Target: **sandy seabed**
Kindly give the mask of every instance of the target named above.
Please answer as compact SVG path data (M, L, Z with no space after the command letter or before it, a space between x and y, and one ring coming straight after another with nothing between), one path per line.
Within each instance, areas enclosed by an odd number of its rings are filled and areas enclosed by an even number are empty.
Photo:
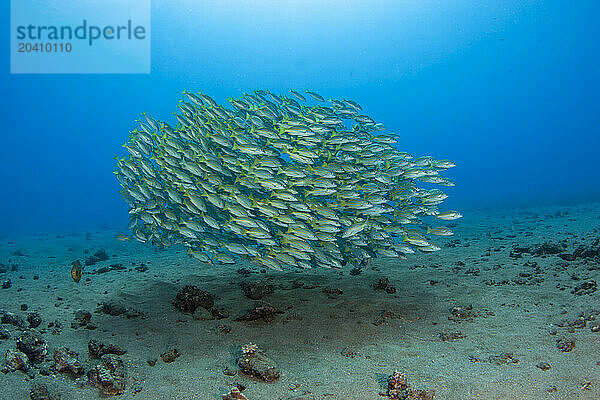
M113 231L0 238L0 260L9 270L0 274L0 281L11 280L12 287L0 290L0 308L26 318L29 312L38 312L44 322L38 327L50 348L45 361L35 367L33 379L19 370L0 375L0 399L28 399L33 382L45 383L52 393L60 393L63 400L104 398L84 377L77 379L61 373L39 374L40 367L50 368L53 350L64 345L77 352L86 372L99 362L88 355L89 339L119 345L128 351L122 357L126 370L126 387L119 399L216 399L240 382L249 400L385 399L387 377L397 370L405 374L412 388L435 390L435 399L600 399L600 333L591 328L600 323L599 292L578 289L583 283L600 280L600 257L568 257L580 246L594 250L600 235L600 203L573 206L468 212L456 224L454 236L436 240L443 250L432 254L410 254L407 260L380 258L359 275L317 268L305 271L261 272L249 263L213 267L188 258L180 245L159 252L150 245L115 240ZM216 308L226 308L231 317L217 320L197 320L175 308L172 301L184 285L194 285L213 294ZM274 383L264 383L240 374L237 364L242 344L255 343L275 362L282 376ZM261 299L282 311L271 323L234 321L257 303L244 296L239 283L259 280L274 286L274 292ZM82 260L103 247L110 259L85 268L82 280L77 284L70 279L71 261ZM112 301L141 312L146 318L108 315L97 311L99 303ZM95 330L71 327L76 309L90 310ZM8 349L13 350L21 329L3 323L11 338L0 340L0 362ZM159 355L175 347L182 355L173 362L165 363ZM396 293L373 289L373 284L386 277ZM572 351L564 352L556 346L560 339L576 343ZM98 274L93 271L116 263L127 268ZM443 341L439 334L460 333L461 338ZM57 320L62 329L47 328ZM227 369L238 372L232 377L223 373ZM545 362L552 368L543 370L537 366ZM249 274L238 273L241 268L252 270ZM558 247L560 254L545 254ZM148 268L144 272L134 269L142 265ZM157 358L155 367L147 362Z

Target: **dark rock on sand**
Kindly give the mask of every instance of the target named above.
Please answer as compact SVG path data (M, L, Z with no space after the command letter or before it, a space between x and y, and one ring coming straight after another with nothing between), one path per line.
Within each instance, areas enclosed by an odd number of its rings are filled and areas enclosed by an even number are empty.
M270 322L274 320L275 315L283 312L268 304L264 302L259 302L255 307L251 309L245 314L237 318L236 317L236 321L254 321L261 320L265 322Z
M235 387L231 388L229 393L227 394L222 395L222 399L225 400L248 400L248 398L241 393L243 391L238 387Z
M8 312L3 310L0 310L0 320L2 324L9 324L14 326L20 329L25 329L26 325L24 319L19 316L13 313Z
M568 352L572 351L575 347L576 343L576 340L574 339L561 338L557 340L557 347L560 351L564 352Z
M216 319L224 319L229 318L230 314L228 310L224 308L215 308L211 310L211 312L212 316Z
M265 382L274 382L279 378L280 374L279 370L271 359L266 356L262 351L255 347L250 351L244 351L243 355L238 361L238 365L243 373Z
M600 243L597 239L592 246L588 246L582 245L578 246L576 250L573 252L574 258L592 258L600 256Z
M589 281L585 282L584 282L579 285L576 286L571 292L572 294L577 295L588 295L594 293L597 289L597 285L596 281L592 280Z
M10 332L5 328L1 326L0 327L0 339L9 339L10 337Z
M60 400L61 398L60 394L54 394L50 393L46 385L39 383L34 383L31 388L30 393L30 400Z
M381 290L385 291L390 294L392 294L396 293L396 287L390 285L389 280L388 278L382 278L377 281L377 282L373 284L374 289L377 290Z
M380 394L395 400L434 400L434 391L428 390L422 390L410 388L407 382L405 375L395 370L394 374L388 377L388 381L387 392Z
M251 299L255 300L259 300L268 295L273 293L274 289L273 285L265 283L261 281L249 282L242 281L240 286L245 296Z
M343 356L347 358L351 358L362 357L363 355L359 352L350 347L346 347L342 349L343 350L339 353Z
M66 372L71 373L75 375L82 375L84 371L82 366L78 360L78 353L75 352L66 347L60 347L54 350L53 358L55 362L55 370L58 372Z
M474 317L477 317L473 309L472 304L464 307L454 307L451 311L451 315L448 319L456 322L460 322L465 321L472 322Z
M241 268L237 270L237 273L246 276L248 276L254 273L256 273L255 271L245 268Z
M111 301L107 302L104 302L100 303L100 306L98 310L103 313L106 314L113 316L118 316L126 313L127 312L127 308L121 304L115 301Z
M87 374L90 384L98 388L103 395L118 395L123 393L124 391L126 379L125 378L125 369L123 361L119 357L112 355L106 355L101 358L101 363L90 370Z
M108 260L109 256L108 255L104 249L97 250L92 256L88 257L85 261L85 265L88 266L96 264L98 262L104 261Z
M27 321L29 325L30 328L36 328L42 323L42 319L40 315L36 312L29 312L27 316Z
M325 287L322 292L330 296L330 298L335 298L338 296L343 295L343 291L339 288Z
M119 271L128 269L121 264L119 263L117 264L111 264L111 265L107 267L103 267L98 269L93 272L95 274L101 274L106 273L112 271Z
M568 323L568 326L577 329L581 329L585 328L587 324L587 320L584 316L580 316L580 317Z
M11 281L12 280L8 279L2 282L2 289L9 289L12 285Z
M71 326L73 329L77 329L79 327L83 327L85 326L90 322L92 317L91 313L85 310L79 309L74 314L74 318L72 322L71 321Z
M161 359L166 363L171 363L177 359L181 354L176 348L173 348L160 355Z
M17 340L16 345L18 350L19 350L26 354L30 362L40 362L44 360L48 352L48 344L39 332L38 332L33 329L29 329L21 334Z
M472 304L464 307L460 306L454 307L451 311L451 315L447 318L450 320L459 323L464 321L469 322L473 322L474 318L479 317L484 317L495 316L495 313L485 308L480 311L474 311Z
M497 365L501 365L517 363L519 362L519 360L515 358L513 353L502 353L498 355L493 355L489 357L489 362L492 364Z
M48 324L48 328L51 329L51 333L55 335L57 335L61 333L62 329L62 324L57 320L56 320L49 323Z
M113 344L103 344L98 341L92 339L88 343L88 349L89 353L92 358L99 358L107 354L122 355L126 353L126 350L117 345Z
M550 255L554 255L562 253L564 251L563 247L559 244L548 242L544 242L544 243L536 245L531 253L536 256Z
M387 309L388 310L383 310L380 314L373 322L374 325L378 326L384 324L387 320L392 319L398 319L399 317L396 313L391 310Z
M565 261L575 261L576 257L572 254L566 253L562 253L564 254L559 254L558 256Z
M174 306L184 312L194 312L198 307L202 307L208 309L212 308L214 304L213 296L208 292L201 290L196 285L187 285L178 292L175 299L173 301Z
M25 372L29 371L29 367L27 361L27 355L20 351L15 351L8 349L5 354L5 360L2 368L2 372L5 373L11 372L19 370Z
M551 365L549 363L545 362L541 362L539 363L535 366L543 371L545 371L551 369Z
M385 290L389 285L389 280L386 276L386 278L380 278L377 282L372 285L373 286L375 290Z
M454 341L461 339L466 338L466 335L465 335L460 332L445 332L439 334L439 337L443 342Z
M146 319L147 317L147 315L140 311L133 308L128 308L126 312L126 317L129 319L136 318L141 317L139 318Z

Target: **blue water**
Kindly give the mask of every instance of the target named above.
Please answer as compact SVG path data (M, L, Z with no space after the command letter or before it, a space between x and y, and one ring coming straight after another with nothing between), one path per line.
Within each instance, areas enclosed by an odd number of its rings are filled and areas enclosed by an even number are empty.
M362 104L364 112L401 135L400 148L411 153L452 159L458 166L446 174L458 184L448 190L447 207L462 210L481 208L581 202L600 199L598 157L600 149L600 25L597 20L600 4L596 1L422 1L282 2L270 1L240 2L152 1L152 65L150 74L104 75L11 75L9 71L8 28L0 31L2 62L0 81L2 92L0 162L0 233L93 229L104 226L124 228L128 209L118 193L119 186L113 175L114 156L125 154L122 145L142 110L162 120L171 118L183 89L205 92L221 102L261 87L282 94L291 88L302 91L308 88L328 97L354 99ZM7 0L0 5L5 27L9 22L9 5Z

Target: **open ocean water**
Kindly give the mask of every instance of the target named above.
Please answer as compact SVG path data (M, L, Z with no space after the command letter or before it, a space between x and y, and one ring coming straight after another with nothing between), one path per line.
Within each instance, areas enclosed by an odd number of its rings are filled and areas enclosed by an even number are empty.
M246 399L255 400L600 399L600 313L597 286L600 275L600 101L600 4L594 1L224 1L53 1L14 0L1 3L6 28L0 33L3 46L0 171L0 399Z

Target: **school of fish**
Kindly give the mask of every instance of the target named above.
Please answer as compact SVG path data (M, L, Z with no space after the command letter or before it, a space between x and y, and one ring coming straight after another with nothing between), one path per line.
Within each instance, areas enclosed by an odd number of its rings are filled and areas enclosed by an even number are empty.
M416 158L396 148L397 135L385 132L386 128L362 112L362 108L357 102L344 99L325 99L317 93L292 91L282 96L262 89L237 99L229 99L229 107L222 106L206 94L184 92L184 99L179 102L175 125L160 121L144 113L124 146L129 154L117 160L115 174L121 185L120 192L130 208L129 228L137 241L163 246L180 243L186 246L189 255L205 263L235 264L237 258L244 258L262 267L279 270L287 266L306 268L317 266L339 269L348 264L356 267L365 266L375 255L402 258L415 251L432 252L441 248L430 241L429 235L450 236L453 232L445 226L425 227L421 218L452 220L462 217L457 211L439 212L438 207L448 196L440 190L419 188L418 182L453 187L453 182L438 173L456 165L448 160L437 160L428 156Z

